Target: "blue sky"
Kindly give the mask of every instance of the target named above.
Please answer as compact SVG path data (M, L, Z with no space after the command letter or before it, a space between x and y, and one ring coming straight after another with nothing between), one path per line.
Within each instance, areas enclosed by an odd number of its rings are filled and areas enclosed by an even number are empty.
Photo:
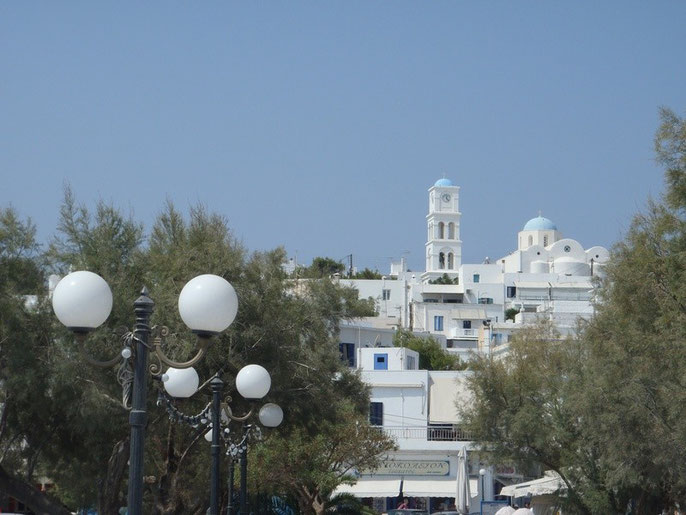
M586 245L612 245L626 230L634 213L662 191L662 171L654 164L652 143L661 104L686 114L686 2L398 1L326 2L0 2L0 207L12 206L37 224L42 242L54 233L65 182L71 185L79 201L91 207L101 198L149 225L169 198L183 211L197 203L226 216L235 234L252 251L283 245L304 264L319 255L341 258L352 253L356 264L387 271L389 258L405 255L412 269L423 270L429 187L444 174L461 187L463 262L478 262L506 254L515 247L517 230L540 210L566 235Z

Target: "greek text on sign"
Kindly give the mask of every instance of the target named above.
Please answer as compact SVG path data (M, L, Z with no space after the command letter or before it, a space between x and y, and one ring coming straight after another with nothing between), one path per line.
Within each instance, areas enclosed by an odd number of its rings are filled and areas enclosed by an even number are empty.
M391 461L385 461L372 473L376 475L425 475L438 476L449 475L450 467L448 461L431 461L409 460L395 460Z

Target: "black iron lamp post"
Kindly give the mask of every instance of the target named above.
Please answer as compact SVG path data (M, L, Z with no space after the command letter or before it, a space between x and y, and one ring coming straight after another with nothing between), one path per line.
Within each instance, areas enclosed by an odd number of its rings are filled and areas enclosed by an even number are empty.
M261 439L261 431L260 427L253 424L244 423L242 438L239 444L231 444L227 453L231 455L231 467L238 456L240 460L241 477L239 498L240 508L239 515L248 515L249 513L247 502L247 470L248 460L247 455L248 447L248 443L251 438L257 440ZM273 428L279 426L283 419L283 411L277 404L271 403L266 403L260 410L259 415L259 419L262 425L266 427ZM233 515L234 512L231 499L229 505L228 515Z
M486 472L487 472L485 468L480 468L479 473L481 481L481 494L480 513L483 514L483 509L485 498L485 478Z
M84 348L87 335L106 321L112 308L112 293L107 283L99 275L86 271L78 271L69 274L60 281L53 292L53 308L58 319L73 332L81 350L91 364L103 367L110 367L120 363L118 378L123 390L123 405L130 410L130 447L128 497L128 514L133 515L142 515L143 489L143 468L147 389L146 368L155 377L160 377L162 364L179 369L190 368L203 357L212 337L228 328L236 316L238 305L235 289L224 279L215 275L208 274L197 276L185 285L179 297L179 310L182 320L198 336L197 353L191 360L179 363L169 359L161 349L161 344L170 331L165 327L154 328L149 325L154 306L145 287L133 305L136 319L133 331L127 331L122 338L123 348L120 355L108 361L99 361L90 357ZM156 362L148 366L148 354L150 350Z
M211 417L211 430L206 433L205 438L211 442L210 515L219 515L220 473L221 438L228 444L228 425L233 421L245 423L252 414L252 409L244 416L234 416L230 406L231 397L221 400L224 383L217 374L205 384L210 384L212 392L212 401L197 415L189 416L180 412L173 403L172 398L188 398L198 390L198 376L193 368L181 370L171 368L162 376L164 388L159 390L158 403L165 402L167 411L171 420L185 423L194 427L210 422L209 413ZM251 364L242 368L236 376L236 388L243 397L253 401L263 398L268 392L271 386L271 379L268 371L259 365ZM267 403L260 411L260 420L271 428L279 424L274 424L274 416L269 417L275 406L278 411L282 410L276 404ZM230 445L228 454L234 449Z

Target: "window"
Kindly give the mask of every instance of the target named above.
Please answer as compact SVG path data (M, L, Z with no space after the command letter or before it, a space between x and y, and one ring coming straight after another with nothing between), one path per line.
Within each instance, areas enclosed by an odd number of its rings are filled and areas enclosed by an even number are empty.
M355 367L355 343L340 343L339 348L341 359L345 364L346 362L349 367Z
M369 421L371 425L378 426L383 426L383 402L370 402L370 410Z
M448 225L448 239L452 239L451 240L455 239L455 224L452 222L451 221Z
M390 300L391 294L391 290L389 289L383 289L382 292L382 300Z
M472 325L471 320L464 320L463 323L463 329L471 329L472 327Z
M374 370L388 370L388 356L387 352L382 354L374 354Z
M528 236L528 246L532 246L533 244L533 238L530 234L530 236Z
M569 245L565 245L563 250L567 253L571 251L571 247Z
M454 262L453 253L449 253L448 256L448 269L451 269L451 271L454 267Z
M409 370L415 370L416 368L416 360L414 356L408 356L407 358L406 365L406 369Z
M439 268L441 269L445 269L445 255L442 251L440 254L439 252Z
M443 316L434 316L434 330L437 331L443 331Z
M516 287L514 286L508 286L506 290L507 291L506 296L507 294L507 298L512 298L516 297Z
M480 281L480 274L473 274L473 282L475 283L479 283Z
M544 236L543 241L543 246L546 247L548 246L548 236L546 236L548 235Z
M438 227L438 231L439 233L438 238L440 239L444 239L445 233L445 225L443 222L439 222Z
M493 304L493 298L484 297L480 297L478 300L478 303L481 304Z

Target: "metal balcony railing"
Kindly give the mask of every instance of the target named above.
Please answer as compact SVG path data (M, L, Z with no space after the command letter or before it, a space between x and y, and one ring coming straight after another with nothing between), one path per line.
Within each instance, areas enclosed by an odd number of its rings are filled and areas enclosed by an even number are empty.
M454 338L461 338L465 337L468 338L478 336L478 330L470 328L469 329L463 328L452 328L449 333L449 337Z
M378 429L382 430L388 435L395 439L423 440L426 441L472 441L471 435L467 431L455 426L447 426L443 427L437 426L378 426Z

